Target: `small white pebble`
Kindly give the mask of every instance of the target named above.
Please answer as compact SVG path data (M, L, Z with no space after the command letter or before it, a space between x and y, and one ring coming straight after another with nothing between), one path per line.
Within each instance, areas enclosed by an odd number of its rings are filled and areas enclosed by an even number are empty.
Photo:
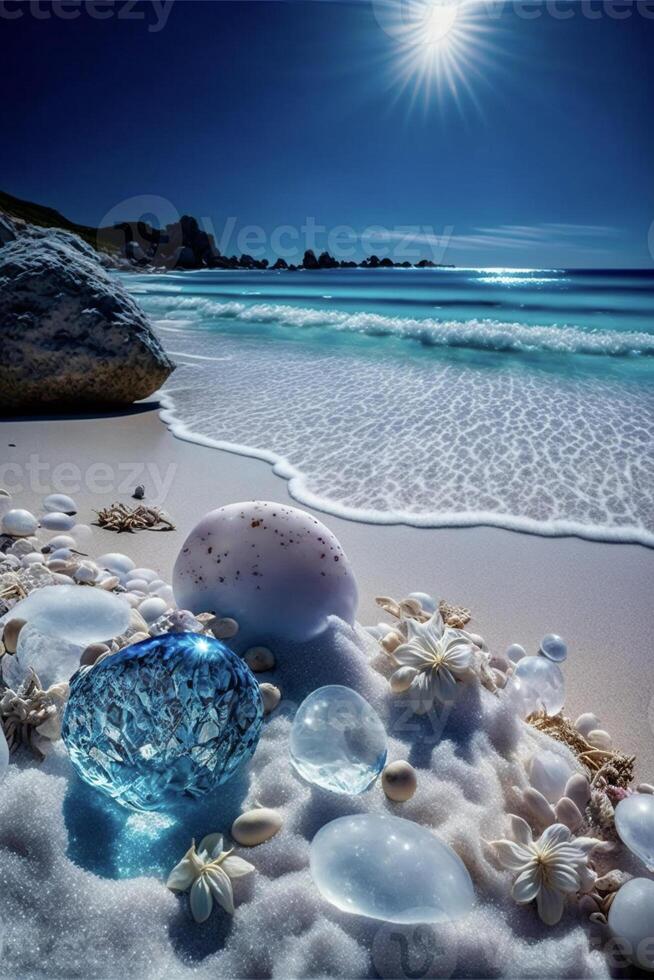
M28 537L34 534L38 527L38 521L31 512L23 509L12 509L5 513L2 519L2 531L7 534L13 537Z
M574 724L574 726L581 735L585 738L587 738L591 731L596 730L600 728L600 722L596 715L592 713L584 713L577 718Z
M526 650L519 644L513 643L506 649L506 655L513 663L517 663L526 656Z
M262 683L260 686L260 692L262 696L264 710L264 714L267 715L274 711L281 701L281 692L279 688L272 684L268 683Z
M166 603L163 599L155 597L149 597L139 604L138 610L148 625L165 613L168 607Z
M132 577L125 582L126 587L129 591L136 592L140 592L144 594L148 591L148 581L142 578Z
M51 550L51 552L61 548L71 549L75 547L75 541L73 537L69 535L64 534L53 537L47 544Z
M43 507L46 512L60 512L69 515L74 515L77 511L77 505L73 499L67 495L54 493L46 497L43 502Z
M221 618L215 618L208 623L209 628L216 638L221 639L228 639L233 637L238 633L239 627L237 621L232 618L226 617Z
M61 512L51 512L45 514L41 519L41 524L43 528L50 530L64 531L69 530L75 526L75 518Z
M412 798L417 788L417 777L415 769L407 761L400 760L390 763L383 769L381 780L386 797L395 802L405 802Z
M587 737L587 741L595 748L607 751L611 749L612 741L610 734L604 730L598 729L590 732Z
M654 786L650 784L646 783L640 783L636 788L636 792L650 795L654 795Z
M256 673L270 670L274 668L276 660L273 653L269 648L261 646L256 646L248 649L245 653L243 658L252 671Z

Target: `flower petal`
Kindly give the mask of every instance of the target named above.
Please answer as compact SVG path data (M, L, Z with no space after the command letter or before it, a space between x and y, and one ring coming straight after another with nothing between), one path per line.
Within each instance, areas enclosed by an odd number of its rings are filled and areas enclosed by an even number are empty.
M428 667L433 661L433 657L431 656L415 642L411 642L399 645L393 653L395 660L400 664L404 666L409 666L419 670Z
M517 903L524 904L529 902L536 898L541 886L540 875L538 865L534 865L521 873L515 881L512 890L512 896Z
M206 877L206 873L202 873L195 881L191 889L190 896L190 906L192 915L196 922L201 923L207 920L211 913L213 905L212 895Z
M495 851L498 861L508 870L521 872L532 861L533 857L532 853L524 846L515 842L506 840L499 840L490 842Z
M540 917L545 924L553 926L559 922L563 914L564 902L563 895L554 889L544 886L539 891L537 897L537 906Z
M514 838L517 842L525 845L529 845L533 843L533 837L531 829L528 823L522 818L516 815L512 814L510 816L512 833Z
M556 862L552 865L549 865L547 871L547 880L549 885L561 892L568 893L574 893L578 891L580 886L580 877L576 870L570 866L563 863Z
M217 858L223 850L223 835L219 833L214 833L208 835L203 838L200 844L199 851L206 854L208 860L213 860Z
M255 870L254 866L242 858L236 855L230 855L222 861L220 867L231 878L238 878L248 874Z
M581 850L587 856L593 849L605 843L596 838L586 837L575 837L571 842L572 846Z
M565 825L556 822L545 829L538 842L539 848L550 847L570 841L571 835L571 831Z
M234 914L233 891L230 879L221 867L210 867L205 873L205 875L210 892L219 904L230 914Z
M202 865L197 855L193 844L182 859L172 870L167 880L166 885L169 889L176 891L185 891L189 889L200 872Z
M431 684L435 699L444 704L452 703L456 697L456 681L453 675L445 666L442 666L431 672Z

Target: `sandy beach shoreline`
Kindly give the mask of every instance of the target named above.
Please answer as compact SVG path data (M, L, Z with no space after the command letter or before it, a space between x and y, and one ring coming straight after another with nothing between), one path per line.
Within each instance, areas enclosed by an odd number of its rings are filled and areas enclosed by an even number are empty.
M491 650L501 651L514 641L533 651L542 635L553 630L564 636L571 652L565 667L568 716L594 710L621 750L636 755L643 774L654 765L654 677L650 663L654 622L650 585L654 579L654 551L638 545L600 543L568 537L550 538L487 527L430 529L358 523L316 513L338 537L350 559L359 585L358 620L367 625L383 619L373 600L379 593L399 597L413 590L425 590L473 609L472 627L486 638ZM263 461L197 445L174 437L160 420L155 401L132 413L94 418L3 421L0 425L1 453L0 480L22 505L38 513L42 497L52 491L71 493L80 505L80 521L91 524L96 511L118 499L128 503L135 484L144 483L148 502L164 507L176 524L175 532L120 534L93 527L92 555L121 550L169 580L174 560L186 535L205 512L231 502L259 498L297 505L288 494L288 485Z

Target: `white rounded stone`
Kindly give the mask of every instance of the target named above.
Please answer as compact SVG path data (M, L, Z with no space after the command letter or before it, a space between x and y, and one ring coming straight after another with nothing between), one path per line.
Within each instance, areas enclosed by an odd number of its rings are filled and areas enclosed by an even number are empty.
M46 497L43 502L43 507L46 512L59 512L71 516L77 513L77 505L72 498L64 494L55 493Z
M157 579L158 575L154 570L146 568L133 568L131 571L131 576L136 579L142 579L149 583Z
M76 545L75 539L71 535L61 534L62 535L57 535L50 539L48 546L51 550L51 552L61 548L70 549L74 549Z
M407 761L399 760L388 764L383 770L381 780L386 797L395 802L405 802L412 798L417 788L417 775L415 769Z
M28 537L34 534L38 528L38 522L35 516L29 511L22 509L11 509L5 513L2 519L2 531L7 534L14 537Z
M584 713L577 718L574 724L574 726L584 738L587 738L591 731L600 729L601 725L599 720L595 714L591 713Z
M175 563L173 585L177 605L197 614L206 611L234 618L251 639L278 637L290 640L303 640L318 634L326 627L328 618L334 615L353 625L357 600L356 583L348 561L336 537L319 521L304 511L277 503L250 502L230 505L208 513L189 535Z
M437 923L460 918L470 911L475 900L474 888L466 867L452 848L423 826L388 814L366 813L338 818L322 827L311 842L310 871L318 890L326 900L344 912L396 923Z
M103 555L96 560L99 567L107 569L115 574L122 575L132 571L135 567L135 563L126 555L119 553L108 553Z
M519 644L513 643L506 649L506 655L508 659L514 663L517 663L527 656L526 650Z
M548 750L541 750L532 757L529 763L529 776L532 786L540 792L550 804L555 804L565 795L566 785L575 772L571 765L558 753Z
M71 549L66 547L62 547L49 552L48 557L50 561L69 561L74 557Z
M272 838L281 829L282 823L281 815L275 810L265 807L261 807L242 814L232 823L231 836L239 845L251 847L258 845Z
M145 594L148 590L148 583L145 579L133 578L130 577L125 583L126 589L133 592L141 592Z
M620 941L620 948L629 959L643 970L654 972L654 880L647 878L634 878L624 883L616 894L609 910L608 921L609 928L613 936Z
M43 634L61 637L84 646L97 641L104 641L122 633L128 627L130 611L123 598L99 589L79 585L69 584L39 588L15 605L3 620L18 617L37 627Z
M12 497L10 493L4 489L0 489L0 518L11 509L12 503Z
M269 683L262 683L260 686L260 691L262 698L264 709L264 714L267 715L274 711L281 701L281 690L276 686Z
M155 597L149 597L139 604L138 610L148 624L154 622L157 618L165 613L168 607L166 603L163 599Z
M48 512L41 519L41 523L42 527L49 530L62 531L67 531L74 527L75 523L75 518L60 512Z

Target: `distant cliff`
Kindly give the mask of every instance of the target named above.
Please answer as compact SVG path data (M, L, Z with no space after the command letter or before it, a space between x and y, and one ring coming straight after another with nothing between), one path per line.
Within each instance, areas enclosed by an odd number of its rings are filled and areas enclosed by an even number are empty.
M433 268L442 265L425 258L414 265L408 261L394 262L389 258L372 255L358 263L353 261L339 261L325 251L316 256L312 249L305 251L302 263L290 264L280 257L271 267L267 259L257 259L247 254L227 256L222 254L216 243L213 235L203 230L195 217L186 215L162 229L156 228L145 222L123 222L110 227L94 228L77 224L70 221L54 209L24 201L0 191L0 214L5 213L16 221L47 228L61 229L77 235L99 252L105 255L105 263L119 268L148 270L169 269L268 269L288 271L309 270L325 270L339 268Z

